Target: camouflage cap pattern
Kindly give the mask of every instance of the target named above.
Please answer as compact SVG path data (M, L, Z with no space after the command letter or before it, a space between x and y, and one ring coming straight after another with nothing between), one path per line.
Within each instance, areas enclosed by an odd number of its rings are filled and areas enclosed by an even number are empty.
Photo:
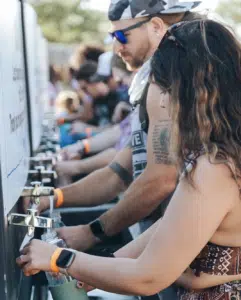
M182 2L177 1L179 0L112 0L109 9L108 16L110 21L114 21L131 19L159 14L166 14L183 13L189 11L194 8L198 6L202 1Z

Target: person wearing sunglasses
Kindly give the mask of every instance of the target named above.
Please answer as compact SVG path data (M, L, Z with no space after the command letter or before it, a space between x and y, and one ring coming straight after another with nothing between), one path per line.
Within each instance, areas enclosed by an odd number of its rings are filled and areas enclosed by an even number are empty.
M240 193L241 189L241 160L240 156L241 146L240 138L241 118L241 46L229 30L215 21L208 20L181 23L167 31L152 59L149 94L159 95L158 99L167 120L172 120L172 154L176 159L180 174L178 185L164 216L137 239L115 253L112 258L97 257L78 252L71 252L70 257L72 263L68 268L68 273L72 276L100 289L116 293L148 296L162 290L175 281L182 286L178 294L180 300L232 300L241 298L241 238L241 223L240 219L241 209ZM67 251L34 239L32 243L23 249L22 255L17 261L27 275L36 274L39 270L50 271L59 252Z

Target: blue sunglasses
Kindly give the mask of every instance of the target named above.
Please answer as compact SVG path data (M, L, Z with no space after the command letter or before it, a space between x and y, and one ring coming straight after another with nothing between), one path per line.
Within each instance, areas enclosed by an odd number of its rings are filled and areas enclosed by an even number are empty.
M119 43L123 44L127 44L128 42L128 40L125 34L127 32L140 27L144 24L150 21L151 19L152 18L148 18L148 19L137 23L133 25L121 30L117 30L109 34L111 35L113 39L116 39Z

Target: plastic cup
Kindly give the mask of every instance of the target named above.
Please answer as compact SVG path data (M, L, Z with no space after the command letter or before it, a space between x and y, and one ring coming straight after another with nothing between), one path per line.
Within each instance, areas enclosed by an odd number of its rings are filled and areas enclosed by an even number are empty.
M52 296L53 300L89 300L89 299L85 290L77 288L76 285L77 284L76 280L72 280L72 281L64 283L64 284L57 286L54 287L50 287L50 289Z

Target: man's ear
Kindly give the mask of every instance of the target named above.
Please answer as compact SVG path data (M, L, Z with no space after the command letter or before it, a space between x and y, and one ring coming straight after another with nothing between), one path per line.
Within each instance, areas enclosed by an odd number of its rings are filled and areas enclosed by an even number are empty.
M158 17L155 17L150 20L151 31L152 30L154 31L152 32L158 36L162 37L163 36L163 32L166 30L166 26L162 19Z

